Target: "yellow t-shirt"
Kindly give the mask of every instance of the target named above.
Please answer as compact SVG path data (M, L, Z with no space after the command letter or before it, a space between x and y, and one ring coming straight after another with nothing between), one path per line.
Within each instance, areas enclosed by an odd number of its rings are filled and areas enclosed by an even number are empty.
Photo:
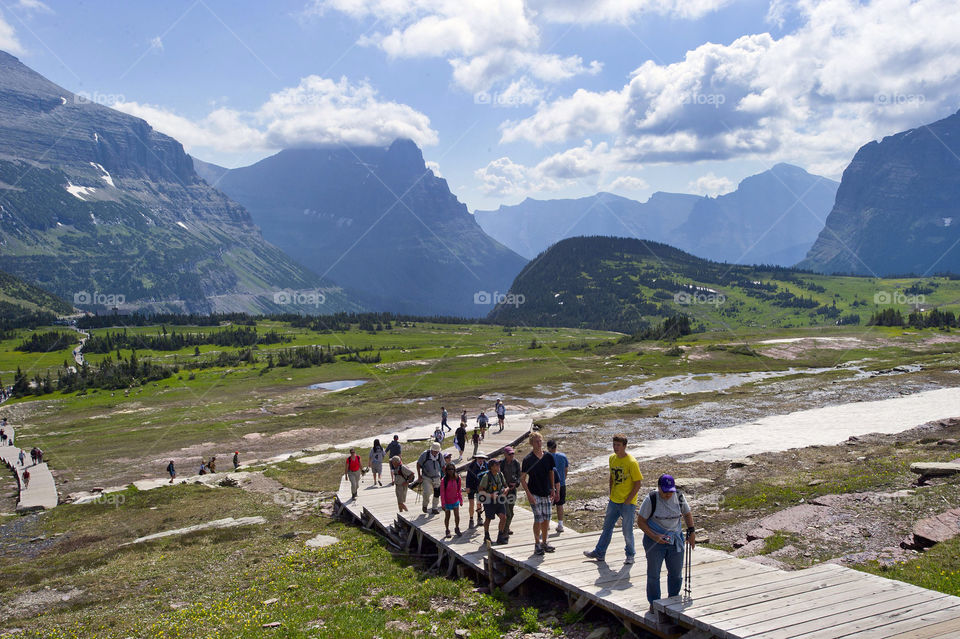
M638 463L634 457L628 453L622 458L613 453L609 459L610 472L613 478L613 483L610 495L610 500L616 503L624 503L632 490L634 482L643 479ZM637 495L635 495L630 503L637 505Z

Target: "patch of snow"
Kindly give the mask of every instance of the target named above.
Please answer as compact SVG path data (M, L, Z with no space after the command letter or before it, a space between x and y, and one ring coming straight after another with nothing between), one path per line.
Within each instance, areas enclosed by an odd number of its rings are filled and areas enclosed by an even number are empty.
M951 217L944 217L943 219L944 227L948 227L951 225L953 218Z
M176 224L186 230L190 230L188 228L183 222L179 221Z
M205 523L162 532L140 537L131 542L121 544L122 546L141 543L175 535L184 534L204 530L229 528L238 526L257 525L266 523L266 519L261 516L254 516L250 517L243 517L236 519L230 517Z
M99 137L97 132L94 132L93 136L95 143L99 143Z
M101 171L104 174L100 177L110 186L116 188L114 183L112 177L106 169L97 163L90 162L91 165Z
M338 538L331 536L321 534L309 539L305 542L306 546L312 548L318 548L334 544L339 542Z
M66 187L65 186L66 191L81 201L87 201L85 197L95 194L97 190L92 187L87 187L74 185L68 181Z
M66 105L67 104L67 100L64 96L60 96L60 100L62 105Z

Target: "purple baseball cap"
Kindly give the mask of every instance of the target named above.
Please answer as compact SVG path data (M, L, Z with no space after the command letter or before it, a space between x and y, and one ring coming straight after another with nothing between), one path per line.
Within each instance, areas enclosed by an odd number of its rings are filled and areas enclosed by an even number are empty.
M660 489L664 492L676 492L675 480L672 476L668 474L664 474L659 477L658 484Z

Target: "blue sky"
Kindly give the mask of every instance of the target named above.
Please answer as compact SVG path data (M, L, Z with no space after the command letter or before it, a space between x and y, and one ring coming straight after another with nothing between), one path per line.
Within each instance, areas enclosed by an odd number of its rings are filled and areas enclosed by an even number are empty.
M655 190L716 194L732 189L739 180L783 160L837 179L857 148L872 139L944 117L960 109L960 6L952 0L309 0L262 2L198 0L156 2L0 0L0 46L63 87L138 116L181 141L196 157L232 167L246 165L286 147L332 144L385 144L400 135L414 138L471 211L523 199L582 196L606 189L644 201Z

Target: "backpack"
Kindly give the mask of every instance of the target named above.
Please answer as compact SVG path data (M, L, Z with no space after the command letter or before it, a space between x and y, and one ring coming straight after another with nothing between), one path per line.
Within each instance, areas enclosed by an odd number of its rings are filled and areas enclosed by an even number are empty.
M658 491L656 489L649 492L649 497L651 501L651 513L647 519L652 518L655 512L657 503L657 499L656 499ZM682 492L677 491L678 503L682 513L682 509L685 503L685 501Z

